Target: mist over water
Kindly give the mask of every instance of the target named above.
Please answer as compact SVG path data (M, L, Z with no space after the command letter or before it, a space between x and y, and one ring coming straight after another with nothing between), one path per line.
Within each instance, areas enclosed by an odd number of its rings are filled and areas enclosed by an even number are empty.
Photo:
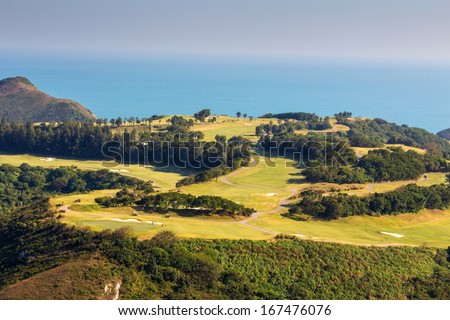
M148 117L154 114L192 114L202 108L211 108L214 114L234 114L238 111L256 117L266 113L275 113L293 111L313 112L321 116L330 115L342 111L352 111L354 116L379 117L396 123L425 128L434 133L450 127L450 66L402 65L372 63L327 62L236 59L214 59L163 57L156 57L136 59L114 58L110 59L78 57L19 55L0 55L0 78L22 75L27 77L40 89L54 96L76 100L102 118L137 116Z

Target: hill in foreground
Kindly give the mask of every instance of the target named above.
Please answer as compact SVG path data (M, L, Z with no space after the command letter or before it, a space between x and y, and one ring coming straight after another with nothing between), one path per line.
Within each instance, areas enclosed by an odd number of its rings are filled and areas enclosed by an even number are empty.
M0 118L4 117L9 121L15 120L20 121L45 122L75 120L79 121L94 120L95 116L91 111L74 101L67 99L56 98L48 95L40 90L25 77L16 77L12 78L7 78L0 81Z
M437 133L437 137L438 136L444 139L449 140L450 140L450 127L449 129L443 130Z
M171 231L163 231L150 240L138 241L127 229L99 232L62 225L50 209L45 199L0 217L0 299L137 299L141 300L168 299L182 300L189 299L286 299L293 300L316 299L449 299L450 285L450 267L448 250L419 247L363 247L306 241L282 235L271 241L177 239Z

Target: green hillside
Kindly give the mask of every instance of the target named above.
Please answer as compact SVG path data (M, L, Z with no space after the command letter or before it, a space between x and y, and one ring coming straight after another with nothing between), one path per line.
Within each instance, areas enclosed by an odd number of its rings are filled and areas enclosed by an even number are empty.
M449 129L443 130L437 133L437 137L438 136L444 139L449 140L450 140L450 127Z
M421 247L370 247L343 245L300 240L281 236L271 241L227 240L179 240L170 232L162 232L150 240L139 241L125 229L98 233L84 229L78 229L60 224L49 210L46 202L38 202L0 218L0 299L115 299L354 299L450 299L450 267L447 250Z
M95 117L91 111L74 101L66 99L61 99L52 97L41 91L26 78L22 77L17 77L13 78L7 78L0 81L0 118L5 117L7 121L22 121L43 122L76 120L79 121L94 120Z

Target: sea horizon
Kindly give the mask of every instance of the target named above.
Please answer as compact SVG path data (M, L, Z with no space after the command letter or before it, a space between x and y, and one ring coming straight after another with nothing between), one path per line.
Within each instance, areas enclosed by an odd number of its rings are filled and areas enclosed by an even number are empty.
M22 53L4 53L0 55L0 78L25 76L41 90L53 96L75 100L92 111L98 118L127 117L149 117L155 114L192 114L201 109L208 108L215 114L235 115L237 111L256 117L269 113L296 112L310 112L322 116L329 116L342 111L350 111L357 117L383 118L388 121L426 129L434 133L450 127L450 93L450 67L444 64L406 63L349 60L284 58L213 57L170 55L165 56L155 55L136 57L72 55L60 55Z

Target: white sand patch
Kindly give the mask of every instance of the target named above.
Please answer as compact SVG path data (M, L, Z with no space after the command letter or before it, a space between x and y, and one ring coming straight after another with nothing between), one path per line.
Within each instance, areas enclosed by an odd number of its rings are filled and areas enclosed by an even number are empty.
M384 232L379 232L382 234L392 236L398 238L402 238L405 236L403 235L394 233Z
M304 238L307 236L300 234L293 234L293 236Z
M114 218L110 220L112 221L127 222L135 222L140 223L142 222L136 219L126 219L126 220L118 218Z
M129 170L124 169L120 169L122 170L119 170L119 172L129 172Z
M278 194L276 193L266 193L265 196L273 197L274 196Z
M119 172L119 170L115 169L111 169L110 172Z
M40 158L41 162L42 161L50 162L56 160L55 158Z
M161 222L149 221L143 221L146 223L156 225L162 225L162 223Z

